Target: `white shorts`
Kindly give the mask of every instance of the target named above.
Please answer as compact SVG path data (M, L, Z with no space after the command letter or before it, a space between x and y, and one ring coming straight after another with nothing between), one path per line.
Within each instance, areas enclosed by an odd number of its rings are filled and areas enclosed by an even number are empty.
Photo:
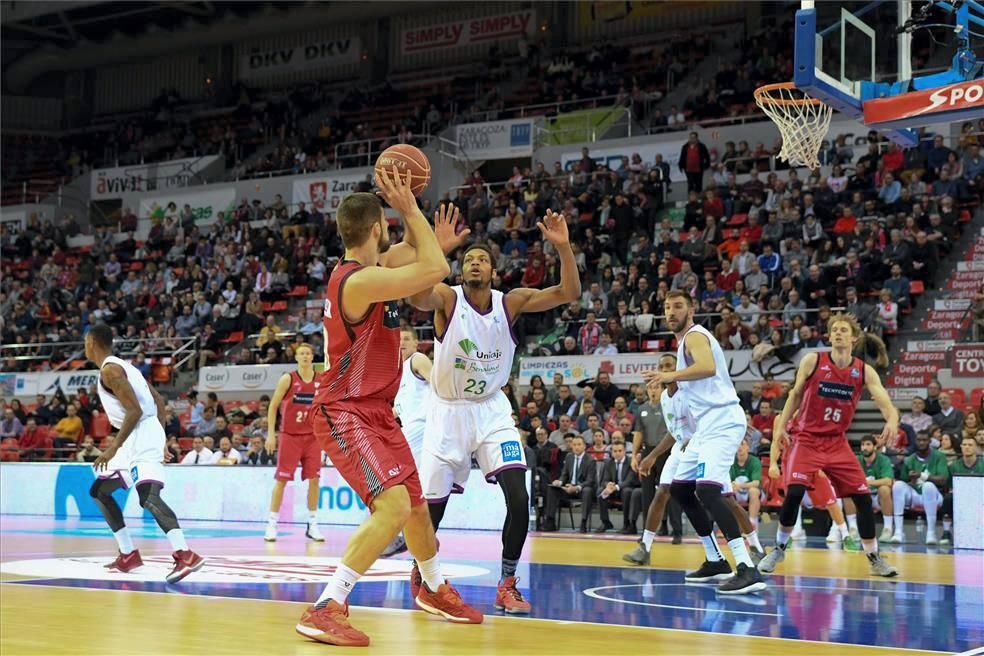
M746 433L747 425L744 413L738 403L721 408L716 408L707 412L697 420L697 429L681 456L673 480L682 482L717 483L726 494L731 492L730 470L741 442Z
M527 469L524 447L518 429L514 426L511 407L504 394L496 394L482 401L459 400L447 401L432 394L428 408L419 473L425 499L444 500L453 492L462 492L468 479L473 454L488 482L495 483L495 474L506 469Z
M418 470L420 469L424 436L426 428L426 424L424 420L412 422L408 425L401 427L406 438L416 465Z
M115 455L109 462L105 470L97 473L99 478L119 477L126 488L142 483L157 482L163 487L165 482L163 459L166 440L164 429L156 417L147 417L140 421Z
M668 457L663 466L658 483L660 486L671 485L678 467L683 447L679 441L675 441Z

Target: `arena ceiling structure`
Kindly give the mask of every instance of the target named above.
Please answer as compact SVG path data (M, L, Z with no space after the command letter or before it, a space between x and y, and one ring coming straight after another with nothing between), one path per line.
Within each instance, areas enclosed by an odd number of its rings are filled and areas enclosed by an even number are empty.
M169 2L42 2L19 0L4 0L0 5L3 77L6 87L15 93L22 93L34 79L49 72L79 70L141 57L151 57L179 50L231 42L246 36L254 37L300 30L341 20L352 21L376 19L408 12L407 3L389 1L368 3L279 1L275 2L211 2L207 1ZM413 11L436 8L445 3L435 2L415 2Z

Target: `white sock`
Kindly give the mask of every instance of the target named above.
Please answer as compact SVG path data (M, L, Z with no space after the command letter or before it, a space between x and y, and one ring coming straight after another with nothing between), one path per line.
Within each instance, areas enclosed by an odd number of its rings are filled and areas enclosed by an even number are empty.
M117 541L120 553L124 554L129 554L135 550L132 539L126 526L125 526L112 534Z
M942 522L943 527L943 531L948 532L952 531L952 521L949 519L943 519Z
M754 529L756 532L759 525L759 522L757 517L750 517L750 521Z
M792 529L784 529L784 527L780 526L777 532L776 541L776 547L784 549L789 542L791 538L791 533Z
M877 555L878 551L878 545L877 540L863 540L862 542L863 550L866 555Z
M800 531L804 530L803 529L802 522L802 511L803 509L801 505L798 511L797 516L795 524L795 528Z
M279 520L279 511L270 511L268 518L268 523L271 525L276 525Z
M736 564L744 564L748 567L754 567L749 555L743 538L739 537L729 541L728 546L736 560Z
M644 547L647 552L651 550L652 544L656 535L656 533L645 528L643 535L642 542Z
M706 560L707 560L713 563L724 559L718 548L716 539L713 534L700 537L702 543L705 550Z
M903 525L904 515L895 515L895 534L899 536L904 536L904 529Z
M184 551L188 550L188 546L185 540L182 529L176 528L168 532L166 536L170 543L174 551Z
M846 517L847 526L849 527L850 531L857 531L857 518L856 514L847 514Z
M417 565L423 580L428 589L432 592L436 591L445 581L441 574L441 569L439 557L436 553L435 556L426 561L418 561Z
M315 511L309 511L308 520L308 525L317 525L318 521L317 512Z
M763 551L763 548L759 540L757 530L753 530L752 532L744 536L748 541L751 546L758 551Z
M890 532L892 531L893 523L893 517L890 515L883 515L884 527Z
M345 565L340 563L332 575L323 591L315 604L316 607L323 608L329 600L334 600L339 604L344 606L351 591L361 575Z
M845 539L849 537L849 529L847 524L837 524L836 527L842 539Z

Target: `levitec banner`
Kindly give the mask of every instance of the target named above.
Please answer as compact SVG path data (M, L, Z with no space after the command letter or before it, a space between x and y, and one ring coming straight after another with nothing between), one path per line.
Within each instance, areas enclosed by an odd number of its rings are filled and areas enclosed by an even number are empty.
M163 218L169 203L175 203L178 211L182 210L185 204L190 205L196 221L210 221L216 219L220 211L227 214L235 210L236 194L235 186L230 186L219 188L212 187L194 191L185 189L168 194L146 198L140 201L139 218Z
M948 352L951 371L951 375L955 378L971 378L984 379L984 343L954 345Z
M266 50L255 49L241 57L239 70L241 79L255 79L274 74L289 72L297 72L329 68L340 65L356 63L360 60L362 49L361 39L357 36L347 38L323 41L318 40L283 48L274 48Z
M460 148L473 160L484 159L505 159L515 157L531 157L533 150L533 141L532 136L534 119L530 118L517 119L458 125L456 129L456 139Z
M532 9L478 18L468 19L405 29L400 34L401 55L432 50L457 48L469 45L498 41L515 40L524 35L532 36L535 30L535 15Z
M90 196L92 200L117 199L128 193L153 191L176 187L184 187L194 180L196 175L218 160L218 156L208 156L181 159L158 163L92 170L90 185Z
M610 356L562 356L521 358L520 363L518 385L529 385L533 375L538 375L549 384L553 374L561 373L566 383L571 384L594 377L600 372L607 372L615 385L627 385L643 382L642 373L656 369L661 353L643 353L639 354L621 354ZM750 351L725 351L731 379L736 382L750 382L761 381L767 373L777 380L793 380L799 362L805 354L817 349L803 349L787 361L769 357L760 362L753 362Z
M647 144L634 144L617 147L597 148L591 147L589 154L596 164L604 164L612 170L616 170L620 165L622 157L628 157L630 161L633 154L639 154L643 162L650 165L654 163L656 154L660 154L670 168L670 179L675 182L686 180L685 176L678 166L680 151L686 140L673 141ZM574 163L581 160L581 153L577 151L561 154L561 163L565 171L572 170Z
M293 205L303 201L309 210L315 209L324 214L334 213L337 209L344 197L356 191L360 183L367 182L371 185L371 177L363 169L358 172L348 173L334 172L323 176L298 179L293 181L292 198Z

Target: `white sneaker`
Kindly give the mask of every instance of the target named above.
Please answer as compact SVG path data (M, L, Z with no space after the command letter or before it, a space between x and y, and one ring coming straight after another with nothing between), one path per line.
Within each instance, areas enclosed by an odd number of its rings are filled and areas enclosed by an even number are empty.
M313 541L318 542L324 542L325 540L324 536L321 533L317 524L308 524L307 529L305 534L307 538Z
M264 538L265 542L273 542L277 541L278 533L276 524L268 524L265 531Z
M900 533L894 533L888 541L889 543L894 544L900 544L904 543L904 536Z
M806 539L807 535L804 529L800 526L795 526L791 534L791 539L798 540Z
M892 529L886 526L885 526L879 538L879 542L889 542L893 535Z
M926 536L925 543L927 545L936 545L938 542L937 537L934 531L929 531Z
M855 540L860 542L860 536L858 531L857 528L849 528L849 536Z
M826 537L826 543L840 543L842 540L840 533L836 525L832 525Z

